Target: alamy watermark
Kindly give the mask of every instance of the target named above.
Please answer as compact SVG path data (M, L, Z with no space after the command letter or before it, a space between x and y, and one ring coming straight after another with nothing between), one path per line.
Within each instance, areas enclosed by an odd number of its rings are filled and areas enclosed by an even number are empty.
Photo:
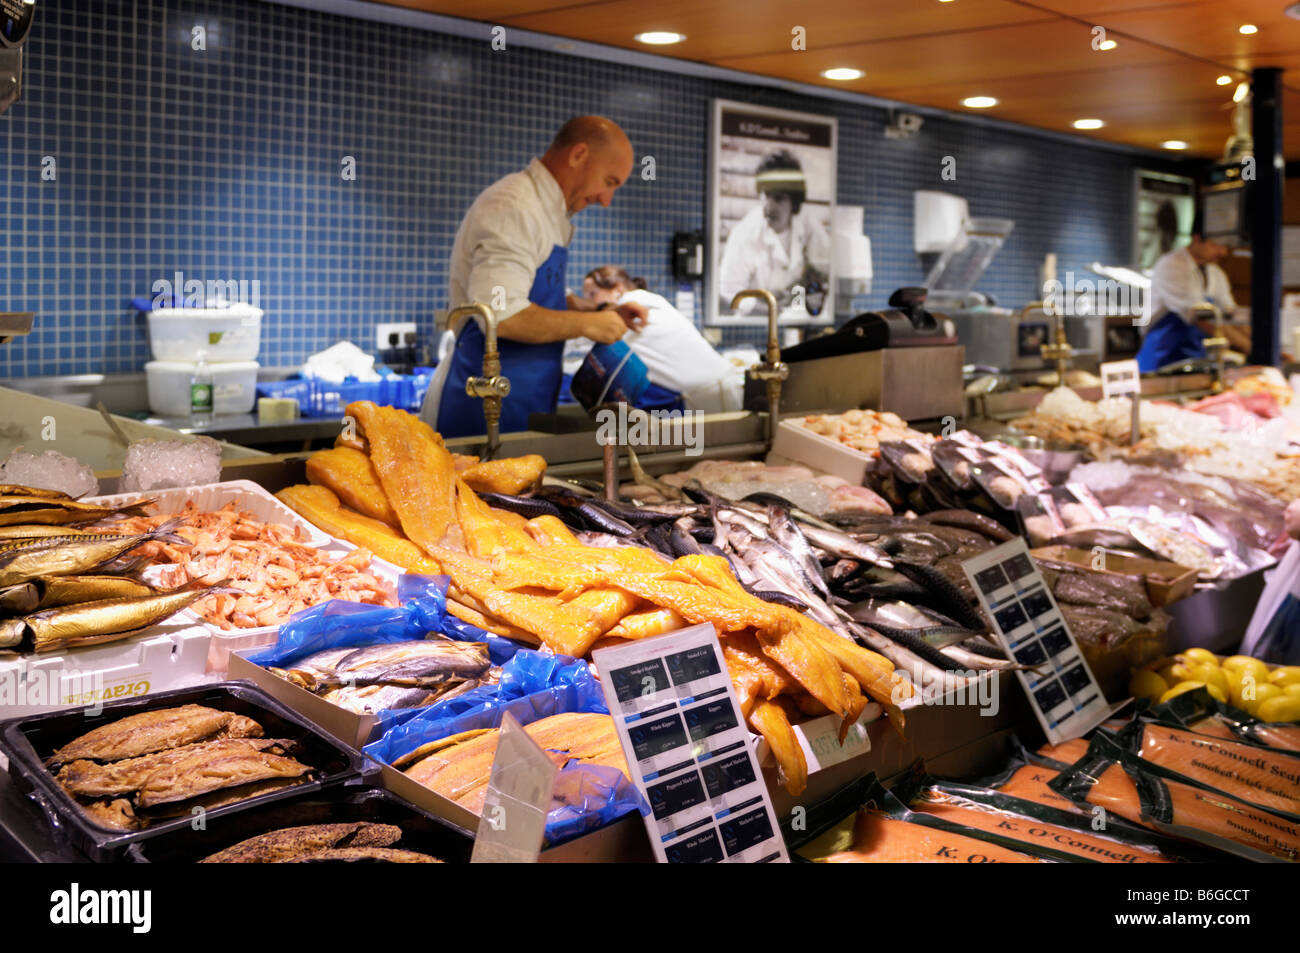
M216 307L237 303L260 308L260 280L211 279L204 281L192 278L188 279L178 270L171 279L163 278L156 280L151 287L154 296L152 300L154 308L174 306L182 298L185 307Z
M1135 327L1145 327L1151 320L1151 295L1139 287L1109 278L1076 278L1072 271L1066 271L1064 282L1054 278L1043 284L1043 310L1050 316L1082 316L1103 315L1132 316Z
M0 673L0 711L19 708L47 708L69 706L84 706L88 715L98 715L103 711L104 701L144 694L150 690L148 681L126 681L109 688L105 686L104 672L38 668L26 671L6 670Z
M911 697L919 696L922 705L965 705L978 706L982 717L995 717L1000 709L1000 680L996 671L984 670L947 671L942 675L930 672L916 663L910 672L901 666L895 668L896 680L890 699L896 706ZM953 687L945 676L960 679L961 683Z
M704 414L698 411L686 410L655 410L647 411L619 404L617 409L605 408L597 411L595 418L598 424L596 438L599 445L643 447L664 445L684 447L684 455L690 457L702 455L703 449Z

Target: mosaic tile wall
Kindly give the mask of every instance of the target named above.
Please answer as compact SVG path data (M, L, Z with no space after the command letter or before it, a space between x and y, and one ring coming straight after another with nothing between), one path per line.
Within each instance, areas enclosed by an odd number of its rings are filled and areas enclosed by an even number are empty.
M912 190L937 187L966 196L974 214L1011 217L1017 227L980 286L1006 304L1031 298L1043 253L1056 251L1061 271L1130 258L1130 183L1139 158L949 119L929 119L913 141L886 140L882 109L518 48L494 52L488 43L247 0L50 0L41 4L27 51L24 98L0 118L0 309L37 311L36 332L0 349L0 377L139 371L150 357L144 320L129 304L162 278L255 280L265 317L261 363L285 367L345 337L371 349L378 321L413 321L432 331L434 311L446 305L446 262L458 220L477 192L501 175L525 166L568 115L595 111L620 121L640 154L656 156L656 180L631 179L610 208L582 212L571 254L570 280L599 264L618 262L671 298L670 234L705 226L709 102L720 97L832 115L840 121L839 198L865 207L874 260L873 292L858 304L882 306L892 289L923 277L911 244ZM946 154L958 159L957 182L940 182L939 165ZM753 336L748 331L728 331L728 343Z

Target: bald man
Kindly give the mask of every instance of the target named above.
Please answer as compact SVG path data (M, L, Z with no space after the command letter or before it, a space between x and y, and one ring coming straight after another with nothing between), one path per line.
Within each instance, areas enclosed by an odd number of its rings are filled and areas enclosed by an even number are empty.
M493 309L498 318L502 372L511 381L511 393L502 403L501 432L527 430L529 413L555 411L561 382L564 341L583 336L600 343L613 343L645 323L646 309L635 302L593 311L565 292L565 271L573 227L568 219L590 205L610 206L615 191L629 178L634 160L631 142L616 124L600 116L581 116L564 123L545 153L526 168L492 184L477 197L458 229L452 251L449 281L451 307L480 301ZM421 415L446 437L477 435L486 431L481 401L465 394L466 379L481 374L485 340L480 318L461 323L453 355L439 366Z

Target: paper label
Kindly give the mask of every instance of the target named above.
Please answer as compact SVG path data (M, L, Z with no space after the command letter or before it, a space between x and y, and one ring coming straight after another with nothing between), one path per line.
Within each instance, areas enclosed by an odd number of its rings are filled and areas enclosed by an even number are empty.
M784 843L714 629L706 623L657 637L592 652L607 702L618 731L631 777L651 807L644 819L658 861L672 863L749 862L789 861Z
M872 751L867 727L880 716L880 706L872 702L857 722L850 726L842 744L839 739L841 719L833 714L802 723L795 728L795 734L805 755L810 774Z
M995 637L1010 658L1035 668L1015 672L1049 741L1055 745L1081 736L1106 718L1110 708L1040 572L1034 564L1024 538L1016 538L962 563L988 618L992 620Z
M1102 384L1103 397L1107 398L1141 393L1140 371L1136 360L1126 360L1102 363L1099 368Z
M470 863L536 863L541 850L558 767L545 752L526 732L512 715L505 713L502 724Z

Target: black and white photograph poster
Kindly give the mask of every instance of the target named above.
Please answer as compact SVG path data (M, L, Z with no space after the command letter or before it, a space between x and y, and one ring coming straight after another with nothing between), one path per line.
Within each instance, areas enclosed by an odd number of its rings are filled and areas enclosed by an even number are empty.
M833 319L831 222L836 198L837 122L832 118L715 99L711 143L712 170L710 204L712 261L707 285L708 321L715 324L762 323L768 318L763 300L749 297L732 309L733 296L746 289L765 289L775 296L782 324L828 323Z

